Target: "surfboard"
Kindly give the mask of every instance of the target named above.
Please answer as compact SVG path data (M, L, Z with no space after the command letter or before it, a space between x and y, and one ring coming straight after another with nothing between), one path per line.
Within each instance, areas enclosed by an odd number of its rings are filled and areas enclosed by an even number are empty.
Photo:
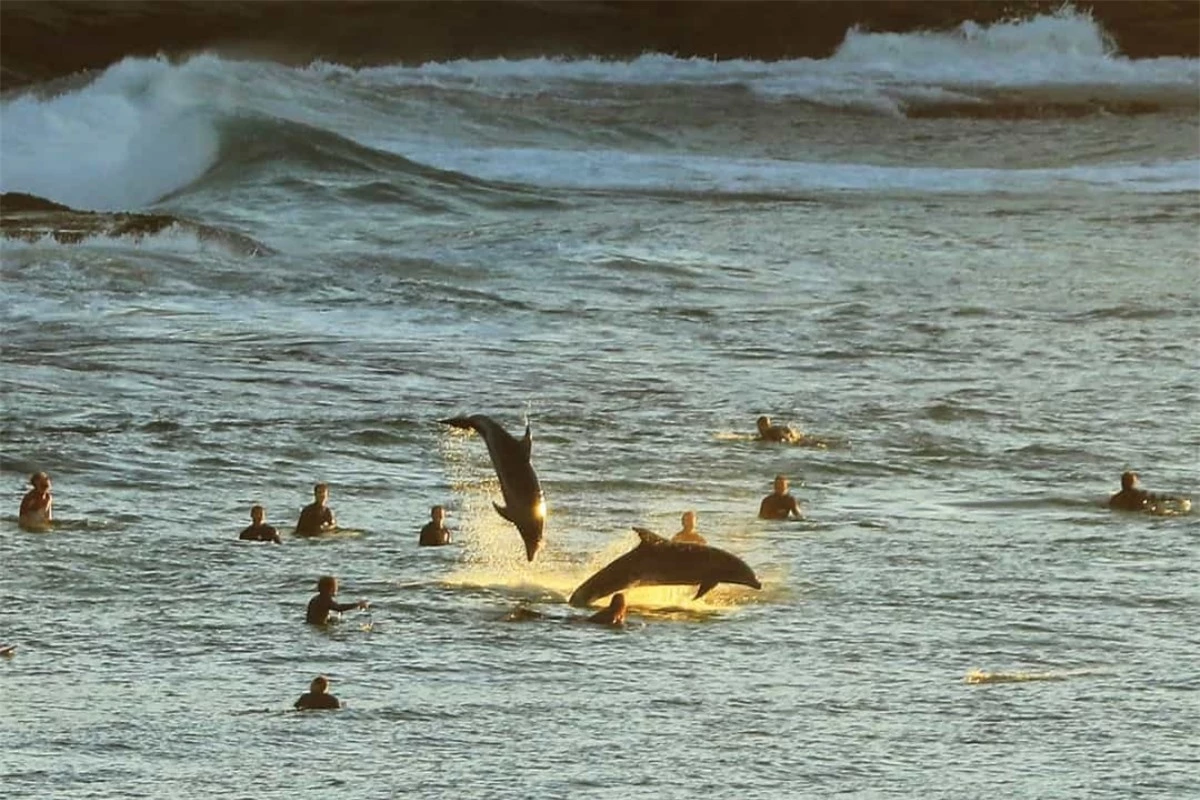
M14 645L0 646L0 657L11 657L15 652L17 645L13 644Z

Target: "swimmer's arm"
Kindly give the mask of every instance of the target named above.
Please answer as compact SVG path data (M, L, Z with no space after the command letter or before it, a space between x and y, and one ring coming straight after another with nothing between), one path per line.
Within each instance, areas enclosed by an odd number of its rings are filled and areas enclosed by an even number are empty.
M361 600L356 602L342 604L342 603L333 602L330 607L331 609L340 613L343 612L357 609L364 610L370 605L366 600Z

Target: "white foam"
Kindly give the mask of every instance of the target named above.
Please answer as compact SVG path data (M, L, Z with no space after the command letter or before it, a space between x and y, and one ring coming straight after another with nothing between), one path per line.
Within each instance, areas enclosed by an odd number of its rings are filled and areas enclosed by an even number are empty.
M747 158L729 159L685 153L645 153L574 147L575 132L532 139L520 126L509 136L502 115L481 136L496 146L487 150L455 140L457 110L414 88L433 85L502 96L551 94L576 103L628 103L623 86L746 87L771 102L791 98L826 106L901 116L915 105L1083 102L1147 103L1195 108L1200 91L1200 59L1129 60L1118 55L1091 17L1068 9L1056 14L984 27L968 23L952 33L875 34L851 30L837 54L826 60L801 59L771 63L744 60L714 61L649 54L627 61L540 58L511 61L500 59L358 69L319 63L301 69L201 56L176 65L161 59L126 59L86 86L47 99L28 94L0 103L0 190L27 192L86 210L138 210L200 178L219 156L221 120L237 116L263 116L303 123L429 165L486 179L573 189L790 194L819 190L968 192L1052 190L1065 187L1112 188L1141 192L1195 191L1200 184L1196 160L1021 170L912 168ZM464 138L484 123L464 121Z
M569 151L532 148L440 149L410 150L408 156L436 167L465 173L488 180L530 184L553 188L624 191L790 195L820 191L915 192L967 194L1003 192L1024 193L1078 188L1117 189L1147 193L1200 191L1200 160L1189 160L1040 169L903 167L862 164L805 162L754 158L734 159L692 154L649 154L610 150Z
M430 86L508 97L627 86L744 86L764 96L804 100L829 106L889 111L912 101L961 101L973 92L1076 86L1101 101L1109 90L1123 98L1141 91L1153 92L1161 101L1164 91L1179 93L1178 102L1194 99L1200 80L1200 60L1181 58L1130 60L1117 53L1110 37L1088 14L1066 6L1053 14L983 26L968 21L952 32L874 33L851 29L834 55L827 60L801 59L767 62L739 59L715 60L647 54L631 60L542 58L439 61L412 67L392 66L357 69L320 62L309 67L313 75L377 89Z
M205 113L197 88L190 84L187 72L159 60L129 60L113 66L89 86L44 100L28 95L3 103L0 124L3 157L0 163L0 186L5 191L28 192L82 209L105 210L139 208L200 176L217 157L219 140Z

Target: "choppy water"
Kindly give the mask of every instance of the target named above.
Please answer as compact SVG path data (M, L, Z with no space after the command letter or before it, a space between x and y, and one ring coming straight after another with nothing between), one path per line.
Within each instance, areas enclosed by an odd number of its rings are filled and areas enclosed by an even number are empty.
M853 34L833 59L773 63L676 60L460 62L354 71L325 63L301 69L203 56L178 64L142 59L2 104L2 187L93 210L167 212L189 222L156 236L3 243L3 472L13 513L0 526L0 640L20 647L1 667L0 774L9 797L69 797L700 797L1194 797L1200 674L1197 518L1113 514L1101 505L1123 468L1139 469L1148 487L1194 494L1200 482L1200 149L1196 61L1122 59L1087 18L1068 13L954 36ZM685 589L636 590L627 630L576 625L564 598L594 569L634 545L633 524L671 533L689 507L711 543L741 555L763 578L764 591L724 587L696 603ZM435 423L455 413L490 413L516 433L528 419L550 511L546 550L529 566L517 534L490 509L499 492L482 442ZM256 501L286 533L316 480L326 480L345 536L262 547L233 541ZM323 633L302 625L303 606L322 573L340 576L343 600L367 596L374 607ZM14 514L29 471L52 473L58 527L45 535L19 531ZM766 524L753 517L776 472L789 473L808 519ZM824 449L762 445L748 437L762 412L833 441ZM314 674L325 673L349 708L335 715L288 711ZM415 536L434 502L450 506L455 546L418 551ZM246 237L261 249L197 234L197 224Z

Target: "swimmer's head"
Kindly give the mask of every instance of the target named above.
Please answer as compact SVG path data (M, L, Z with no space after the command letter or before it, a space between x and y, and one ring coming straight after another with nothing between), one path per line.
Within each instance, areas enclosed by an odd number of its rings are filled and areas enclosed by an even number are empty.
M690 510L682 513L681 522L682 526L685 531L690 531L694 530L696 522L696 513Z
M1132 489L1138 484L1138 476L1136 472L1130 471L1125 471L1121 477L1121 485L1124 490Z
M314 485L313 489L314 499L319 502L323 503L327 500L329 491L327 483L322 482Z
M439 524L443 522L445 518L445 510L443 506L439 505L431 506L431 520L434 522Z
M757 428L760 433L764 433L770 429L771 425L771 421L769 417L764 415L758 417L756 424L757 424Z
M263 506L259 505L253 505L250 511L251 520L256 524L261 524L265 517L265 510Z
M317 588L319 593L327 595L333 595L337 594L338 588L338 583L336 577L329 575L319 577Z
M616 593L610 602L609 608L612 612L611 619L611 624L616 625L623 625L627 614L627 605L624 593Z
M41 471L31 474L29 481L31 485L35 488L41 489L50 487L50 479L47 473Z
M789 483L787 477L781 474L775 475L774 484L774 492L781 495L787 493L789 487Z
M310 691L314 694L324 694L327 692L329 683L328 679L324 676L317 676L310 682Z

